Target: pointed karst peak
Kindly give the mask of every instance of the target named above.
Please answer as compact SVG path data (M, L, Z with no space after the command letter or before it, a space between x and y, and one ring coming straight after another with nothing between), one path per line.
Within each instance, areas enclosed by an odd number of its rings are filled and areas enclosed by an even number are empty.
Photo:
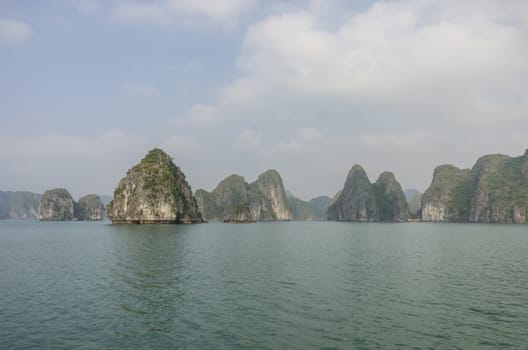
M354 164L356 165L353 165L349 172L348 171L347 179L357 177L357 176L366 177L368 178L366 172L362 166L358 164Z
M377 180L377 182L392 183L396 182L396 178L393 172L387 171L383 171L379 176Z
M259 176L258 178L260 179L269 178L280 179L281 177L277 170L273 169L268 169L260 175Z
M140 164L157 164L168 163L168 162L172 163L173 159L167 153L162 150L158 148L154 148L147 153L145 157L141 160Z

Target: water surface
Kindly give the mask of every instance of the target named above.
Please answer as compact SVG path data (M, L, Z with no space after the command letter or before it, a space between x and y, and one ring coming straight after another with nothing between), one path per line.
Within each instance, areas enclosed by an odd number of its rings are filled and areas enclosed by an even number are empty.
M273 349L356 349L528 348L528 225L421 224L375 224L312 222L263 223L244 225L211 224L195 225L112 226L107 223L0 221L0 331L1 347L12 349L41 348L86 348Z

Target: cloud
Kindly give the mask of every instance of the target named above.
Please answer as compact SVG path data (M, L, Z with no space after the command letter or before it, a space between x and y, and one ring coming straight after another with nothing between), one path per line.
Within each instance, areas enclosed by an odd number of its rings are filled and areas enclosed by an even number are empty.
M204 0L164 0L162 1L120 1L112 13L111 18L119 22L159 24L163 25L176 24L185 27L221 27L229 29L235 26L241 16L255 10L258 4L257 0L218 0L214 1Z
M89 192L93 193L110 194L129 168L145 155L147 148L147 143L143 138L118 131L111 131L92 138L57 134L50 134L32 137L10 137L0 136L0 163L8 164L0 174L0 183L9 184L14 189L25 189L40 192L53 187L65 187L71 191L74 196L80 196ZM33 187L28 189L28 183Z
M21 21L4 19L0 19L0 44L18 44L27 41L32 35L32 29L30 25L26 23Z
M125 82L121 85L127 94L138 97L151 97L160 95L160 90L156 87L152 85L136 82Z
M241 132L236 139L234 145L235 149L240 152L245 152L258 150L262 143L260 131L251 129L246 129Z
M103 6L100 0L53 0L54 3L72 8L81 13L86 14L93 14L97 13L101 11Z
M247 28L237 62L238 76L217 91L215 100L203 102L213 108L226 125L238 131L259 130L259 147L253 151L257 163L266 156L298 181L303 167L316 179L335 184L342 182L342 176L356 162L362 163L375 174L392 169L403 183L423 189L429 182L434 166L446 162L468 167L482 154L500 152L516 155L527 147L519 135L528 133L527 111L528 79L528 3L520 1L497 2L485 0L477 2L396 0L375 2L362 10L352 9L344 2L326 3L313 1L306 5L289 7L286 11L272 12ZM239 134L235 140L240 150L244 144ZM308 193L307 188L291 188L296 193ZM321 185L329 194L337 191ZM309 171L305 161L316 168Z
M199 147L199 143L197 139L187 136L173 136L168 139L162 144L162 148L172 155L177 156L187 155L191 152L197 151Z
M322 133L318 130L314 128L309 127L305 127L296 131L296 133L297 137L304 141L311 142L315 141L319 141L323 139L323 137Z

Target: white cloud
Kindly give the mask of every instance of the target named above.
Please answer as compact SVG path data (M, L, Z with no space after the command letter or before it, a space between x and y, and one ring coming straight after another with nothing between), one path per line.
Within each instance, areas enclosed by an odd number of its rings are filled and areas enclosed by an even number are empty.
M53 0L54 3L72 8L84 14L94 14L99 12L103 9L100 0Z
M11 165L5 168L0 174L0 183L9 184L14 189L26 189L39 192L55 187L64 187L71 191L74 196L78 196L88 193L111 194L118 182L125 174L127 170L145 155L147 148L145 140L140 137L117 131L112 131L95 137L81 137L53 134L31 137L0 137L0 162Z
M162 148L170 154L174 156L179 156L188 154L190 152L194 152L198 150L199 144L198 140L192 137L186 136L172 136L164 142L163 141Z
M149 23L166 25L174 23L186 27L221 27L229 29L236 25L240 17L256 9L258 2L257 0L217 0L213 1L205 0L163 0L161 1L120 1L114 10L112 16L114 20L122 22L130 22Z
M138 97L151 97L155 96L160 95L160 90L155 86L143 83L135 82L125 82L121 84L123 88L127 94Z
M215 107L207 105L196 105L191 108L188 119L191 124L206 125L214 123L218 121L221 117L217 111Z
M428 182L435 166L447 162L470 167L479 156L488 152L521 153L527 145L519 135L528 133L527 111L528 79L528 3L519 1L434 1L398 0L376 2L364 10L352 12L345 9L338 11L326 3L314 1L302 8L294 7L282 12L274 12L247 28L238 61L239 73L235 79L221 88L211 106L224 122L241 130L259 129L258 160L266 156L293 175L297 171L296 182L301 175L295 168L305 167L304 161L319 165L312 175L338 185L351 165L359 161L376 174L384 170L393 170L403 183L423 189ZM333 174L327 179L324 174L342 169L343 174ZM292 188L297 193L306 193L305 189ZM239 142L240 135L235 143L240 147L248 142Z
M0 44L16 44L24 42L28 40L31 36L33 31L30 25L26 23L21 21L4 19L0 19Z
M262 143L261 132L257 130L251 129L246 129L240 133L235 141L234 146L236 150L241 152L254 151L259 149Z
M305 127L296 131L296 134L299 139L309 142L320 141L324 138L323 137L322 133L318 130L314 128L309 127Z

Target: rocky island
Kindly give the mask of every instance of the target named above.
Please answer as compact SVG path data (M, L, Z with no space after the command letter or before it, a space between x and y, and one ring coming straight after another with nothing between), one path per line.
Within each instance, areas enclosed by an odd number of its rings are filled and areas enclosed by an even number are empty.
M275 170L268 170L259 176L255 182L248 184L242 176L236 175L232 175L221 181L218 185L212 192L208 192L202 189L198 190L195 195L201 212L207 220L216 221L222 221L232 223L238 222L275 221L291 220L293 217L280 174Z
M423 221L454 222L507 223L526 223L528 215L528 149L522 156L514 157L499 154L482 156L471 169L460 169L452 165L441 165L434 170L432 183L423 195L421 209Z
M38 208L38 213L37 218L41 221L71 221L75 220L84 221L100 221L104 219L104 206L99 196L92 194L80 198L78 202L74 201L70 193L65 188L57 188L46 191L42 196Z
M115 224L122 223L147 224L160 223L171 223L186 224L203 222L201 213L183 172L173 162L171 157L160 149L153 149L136 165L128 171L126 175L119 183L115 190L113 198L106 210L107 215Z
M103 203L100 197L94 194L90 194L80 198L77 204L77 211L76 216L78 220L89 221L99 221L103 220L105 208Z
M396 180L394 174L387 172L381 174L375 184L371 184L366 173L362 167L356 164L351 169L348 174L343 188L329 206L327 210L326 216L328 220L341 221L375 222L379 221L394 222L403 222L409 220L409 209L402 189L400 185Z
M39 204L38 213L38 220L43 221L69 221L75 219L75 203L70 193L65 188L57 188L46 191L42 196Z

